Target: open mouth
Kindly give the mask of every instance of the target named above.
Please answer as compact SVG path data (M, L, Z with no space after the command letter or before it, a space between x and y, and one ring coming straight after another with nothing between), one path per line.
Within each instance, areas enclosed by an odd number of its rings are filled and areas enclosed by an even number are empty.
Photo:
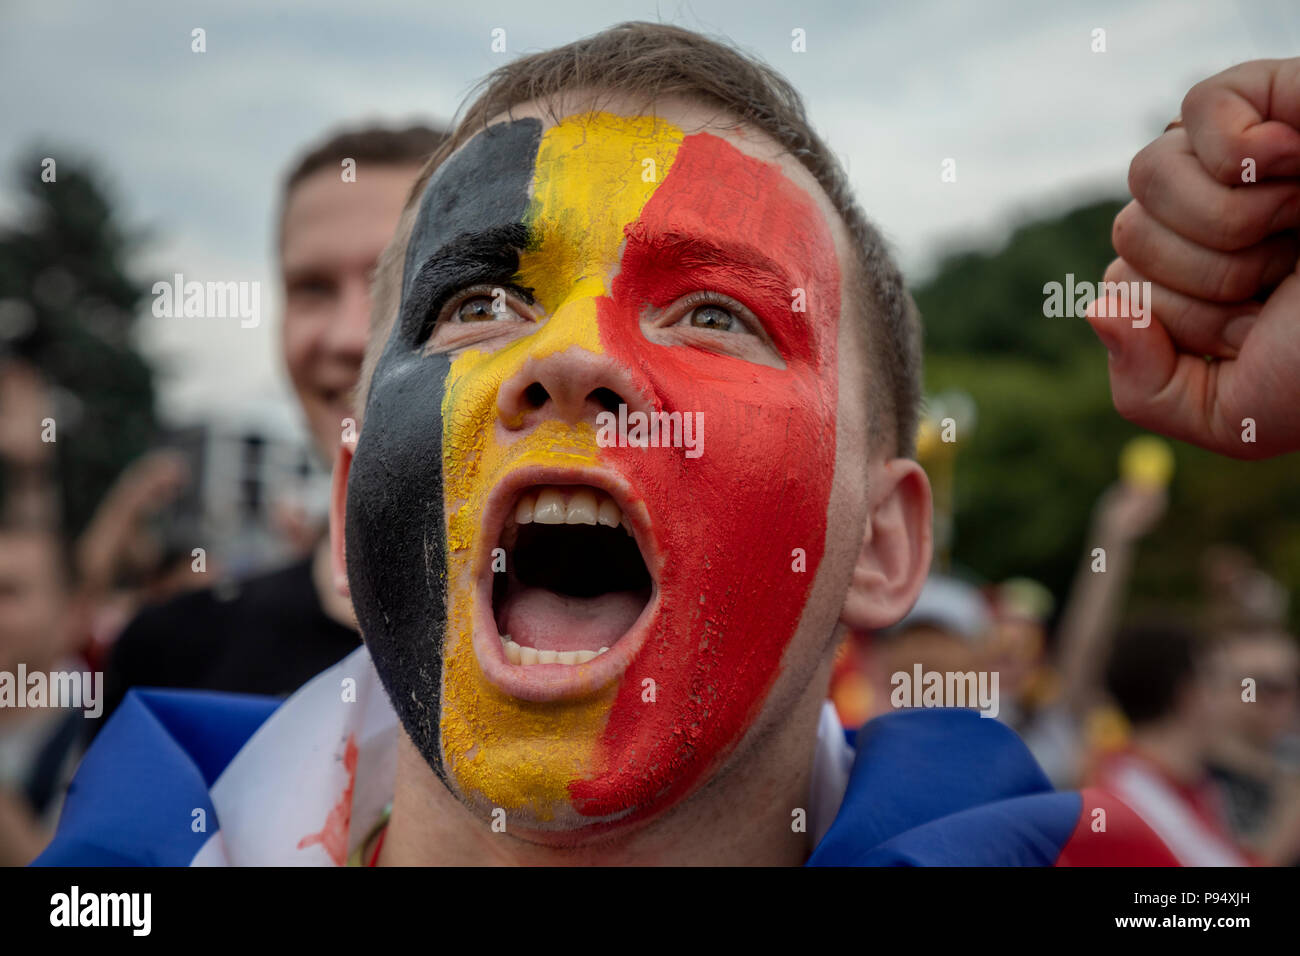
M505 571L493 574L492 607L506 660L512 665L531 666L541 664L581 665L609 652L629 632L650 601L654 583L625 513L606 491L587 485L539 485L523 488L504 523L499 546L505 551Z

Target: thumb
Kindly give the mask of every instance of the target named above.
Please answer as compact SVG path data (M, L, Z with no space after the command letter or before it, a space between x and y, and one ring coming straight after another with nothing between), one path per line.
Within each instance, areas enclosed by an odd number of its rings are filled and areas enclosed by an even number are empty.
M1100 300L1089 307L1086 318L1107 350L1112 397L1117 411L1135 424L1170 437L1221 450L1240 445L1233 433L1230 445L1219 432L1217 423L1206 411L1211 407L1217 367L1200 356L1179 352L1164 325L1156 317L1145 327L1135 328L1130 317L1113 315L1116 310L1100 308Z

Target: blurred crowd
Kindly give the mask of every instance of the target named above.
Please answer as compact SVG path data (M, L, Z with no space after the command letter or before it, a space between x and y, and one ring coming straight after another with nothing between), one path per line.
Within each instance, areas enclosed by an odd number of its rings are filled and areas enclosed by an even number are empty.
M255 499L267 493L244 469L213 469L211 459L248 453L239 443L198 448L185 431L158 432L154 449L132 461L98 500L89 519L74 528L64 494L76 469L61 452L82 437L68 431L75 391L58 378L60 338L42 327L40 289L13 288L10 280L0 320L0 674L94 671L103 673L102 714L91 720L68 708L0 706L0 865L22 865L37 856L52 834L64 793L83 751L132 686L177 687L286 696L360 643L350 605L338 592L328 569L325 513L321 495L253 502L272 549L211 548L214 539L230 543L228 512L206 506L194 489L214 479L245 485L234 496ZM419 169L445 135L428 127L363 126L335 133L306 149L282 181L276 240L283 301L281 356L309 434L315 472L326 475L348 418L369 327L369 280ZM266 458L265 442L254 442L252 458ZM269 569L248 556L277 555Z
M915 671L997 673L998 717L1021 735L1056 786L1109 789L1142 816L1186 864L1300 864L1300 655L1287 625L1288 595L1249 555L1231 546L1208 544L1200 557L1202 610L1192 622L1173 612L1128 620L1129 582L1139 543L1162 520L1170 477L1159 447L1145 446L1132 456L1096 507L1074 584L1064 603L1029 577L988 584L950 572L934 574L911 613L887 632L849 635L838 656L831 695L847 728L891 709L895 675ZM321 512L273 509L265 519L287 559L270 570L223 567L220 554L197 554L174 533L175 503L196 480L194 458L162 443L123 471L84 527L71 536L61 511L58 439L42 423L58 424L61 383L50 378L40 349L19 329L0 340L0 672L104 671L104 710L97 720L59 709L0 708L0 865L31 861L49 839L68 780L90 739L132 686L164 686L285 695L353 649L359 640L350 608L331 580ZM369 280L421 164L443 139L438 130L370 128L350 129L308 149L282 182L277 242L283 293L283 360L324 472L328 468L351 407L369 322ZM339 176L345 159L356 164L355 182Z
M881 633L849 635L837 658L831 696L846 726L858 726L895 706L890 698L901 674L997 673L997 718L1016 729L1058 789L1100 787L1139 813L1185 865L1298 865L1300 861L1300 651L1287 623L1288 595L1245 551L1230 545L1208 545L1199 557L1200 611L1190 618L1185 610L1150 608L1129 616L1129 579L1140 540L1160 522L1168 499L1162 478L1131 468L1098 500L1074 585L1060 608L1048 590L1028 577L984 584L947 574L932 574L912 611L895 626Z

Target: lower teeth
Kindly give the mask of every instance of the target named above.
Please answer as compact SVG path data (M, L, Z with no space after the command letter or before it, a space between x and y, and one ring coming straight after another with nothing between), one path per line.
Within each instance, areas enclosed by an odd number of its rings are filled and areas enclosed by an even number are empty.
M602 646L598 651L585 650L571 651L538 650L530 647L523 647L510 639L509 635L502 635L501 639L507 660L514 665L530 666L536 664L554 664L573 665L586 663L610 649Z

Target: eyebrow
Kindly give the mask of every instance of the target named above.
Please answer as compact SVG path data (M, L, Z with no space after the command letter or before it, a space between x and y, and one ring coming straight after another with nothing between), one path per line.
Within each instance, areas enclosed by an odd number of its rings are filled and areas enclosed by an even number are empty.
M793 287L799 285L784 266L755 245L740 239L675 232L652 233L635 225L626 232L627 245L624 254L625 263L629 252L652 257L658 267L669 266L684 270L733 269L738 267L744 272L744 281L762 298L787 310Z
M531 239L530 230L523 223L513 223L459 234L440 243L427 252L417 249L408 249L403 288L404 295L432 274L455 268L473 270L486 266L498 266L513 261L516 272L518 255L529 246Z
M408 249L401 293L400 326L408 334L418 334L430 311L440 300L465 285L480 282L510 283L519 270L519 254L529 246L530 230L521 222L458 234L428 251ZM518 289L527 297L531 300L531 289Z

